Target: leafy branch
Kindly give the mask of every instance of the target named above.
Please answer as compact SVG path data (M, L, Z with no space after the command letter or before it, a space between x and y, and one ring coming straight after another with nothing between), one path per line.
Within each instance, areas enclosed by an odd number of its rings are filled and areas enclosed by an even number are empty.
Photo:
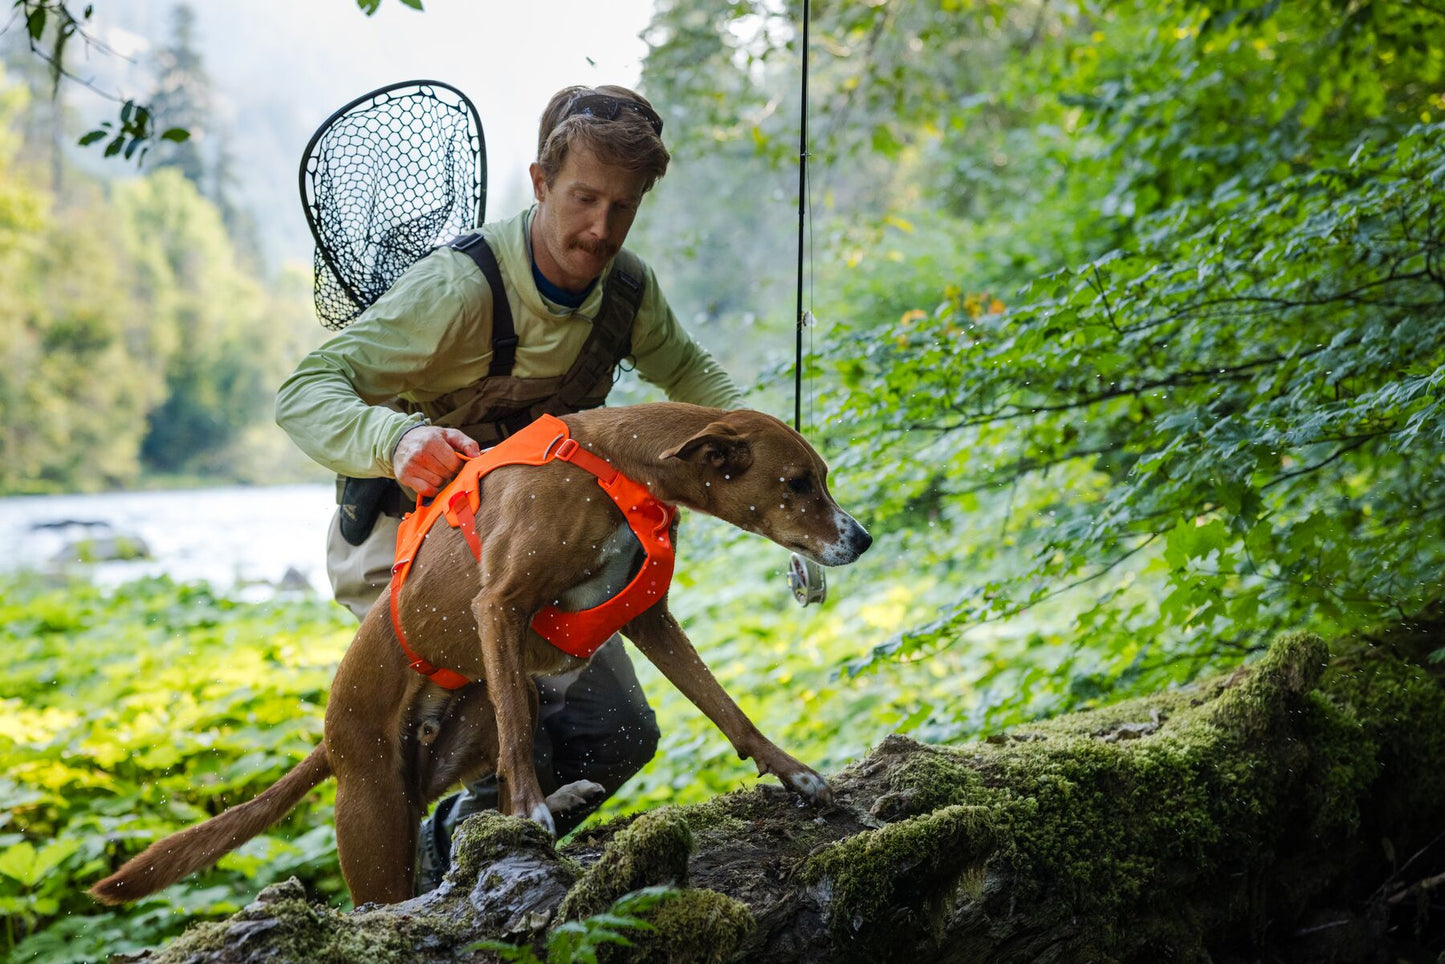
M1254 192L1223 188L1210 205L1182 202L1143 221L1133 243L1034 281L1008 310L981 310L947 291L932 311L908 309L892 325L870 322L840 331L827 355L845 385L827 401L849 438L872 431L871 461L919 468L871 476L861 484L877 515L905 530L921 517L954 527L932 565L940 572L990 570L979 588L850 665L853 669L947 645L975 626L1009 621L1093 583L1107 588L1064 635L1082 644L1136 631L1180 647L1205 624L1211 638L1245 638L1284 621L1333 620L1329 629L1420 609L1445 574L1445 550L1414 533L1432 484L1445 484L1445 326L1439 279L1429 265L1445 241L1445 158L1440 125L1414 127L1385 149L1349 145L1350 163L1330 163Z
M117 118L101 122L78 139L80 146L90 146L104 142L104 157L120 156L140 164L155 139L178 143L189 140L191 133L186 128L173 126L158 130L152 105L107 90L73 72L67 65L67 48L72 39L79 38L86 46L111 56L125 58L84 28L94 14L94 4L86 4L78 17L66 0L13 0L14 19L1 32L10 29L17 19L23 21L30 51L49 66L52 80L51 97L57 98L62 80L73 82L119 105ZM382 0L357 0L358 6L367 16L375 15ZM422 0L399 0L403 5L419 11L423 9ZM46 43L47 30L51 39Z
M70 40L78 37L89 47L113 56L121 55L83 28L93 15L94 5L87 4L78 18L64 0L14 0L13 8L24 21L30 50L50 67L52 80L51 97L57 96L62 79L74 82L120 105L117 120L104 122L79 138L78 143L84 147L106 140L105 157L120 155L139 164L144 159L149 143L156 137L175 143L189 139L189 132L182 128L172 127L156 133L152 109L147 105L115 94L74 73L66 65L65 52ZM51 28L51 39L47 49L45 39L47 27Z

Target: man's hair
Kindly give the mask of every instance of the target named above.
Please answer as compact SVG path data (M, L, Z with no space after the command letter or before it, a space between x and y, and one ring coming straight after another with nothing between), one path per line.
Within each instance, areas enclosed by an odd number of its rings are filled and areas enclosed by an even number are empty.
M568 106L578 97L593 94L601 94L652 107L646 99L632 90L617 85L606 85L598 87L572 86L559 91L550 101L543 113L540 123L537 160L549 185L553 184L571 150L588 149L603 163L639 172L645 175L644 191L649 190L666 172L670 156L660 137L646 118L633 111L621 110L611 120L582 112L565 117Z

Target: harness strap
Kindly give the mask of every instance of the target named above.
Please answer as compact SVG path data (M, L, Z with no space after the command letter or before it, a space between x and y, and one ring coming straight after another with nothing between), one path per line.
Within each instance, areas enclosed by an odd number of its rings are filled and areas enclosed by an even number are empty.
M558 447L555 453L555 458L569 462L597 477L604 487L611 485L619 474L618 470L608 461L581 447L577 441L569 436Z
M399 605L400 588L404 579L405 569L410 563L409 558L405 563L399 562L394 566L390 597L390 610L396 637L404 654L407 658L409 667L443 688L450 690L457 689L471 682L468 678L458 672L431 664L411 649L401 628Z
M610 486L618 476L618 470L605 460L584 449L573 438L567 437L551 456L556 459L569 462L597 477L602 487ZM445 514L447 520L460 529L474 557L480 562L481 556L481 541L476 529L475 514L467 491L457 491L450 497Z
M460 529L474 557L479 561L481 557L481 542L476 529L475 514L466 493L459 491L450 498L446 515L449 520L456 519L455 527Z

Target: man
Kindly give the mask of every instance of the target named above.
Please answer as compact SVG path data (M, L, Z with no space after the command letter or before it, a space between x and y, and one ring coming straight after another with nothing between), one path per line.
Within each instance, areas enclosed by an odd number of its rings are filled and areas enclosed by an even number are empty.
M389 477L420 496L436 494L464 461L546 411L556 414L601 404L615 377L619 350L634 362L638 373L673 399L724 408L738 407L741 393L718 365L680 326L648 267L622 247L643 197L666 170L670 157L661 139L662 121L644 98L624 87L570 87L553 96L541 118L537 160L529 166L536 204L521 215L480 228L500 272L490 283L472 254L446 246L421 259L351 325L303 360L277 393L277 422L314 460L348 478ZM657 726L619 638L613 637L583 670L538 681L541 704L536 750L538 774L546 794L575 780L594 780L610 795L653 756L658 736ZM388 584L399 520L407 500L395 495L369 530L338 510L328 538L328 570L337 599L361 619ZM447 867L451 832L460 817L496 804L494 780L442 800L422 828L420 890L434 887ZM605 795L556 815L558 832L566 833L600 805ZM511 314L516 347L495 339L494 319Z

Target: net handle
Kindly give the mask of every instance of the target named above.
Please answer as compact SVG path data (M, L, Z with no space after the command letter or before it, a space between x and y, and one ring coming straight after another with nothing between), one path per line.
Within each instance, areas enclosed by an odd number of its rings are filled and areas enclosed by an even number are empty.
M483 174L479 181L479 197L475 223L480 224L484 220L486 201L485 166L485 145L479 113L470 99L455 86L436 80L420 79L392 83L359 96L335 111L316 129L303 151L298 173L298 184L306 220L320 255L349 298L357 305L362 305L364 300L347 279L333 256L330 243L323 235L317 214L315 199L308 180L309 167L315 159L314 150L336 122L357 107L405 88L437 88L452 92L470 114L477 133L477 151L473 163L480 163Z

